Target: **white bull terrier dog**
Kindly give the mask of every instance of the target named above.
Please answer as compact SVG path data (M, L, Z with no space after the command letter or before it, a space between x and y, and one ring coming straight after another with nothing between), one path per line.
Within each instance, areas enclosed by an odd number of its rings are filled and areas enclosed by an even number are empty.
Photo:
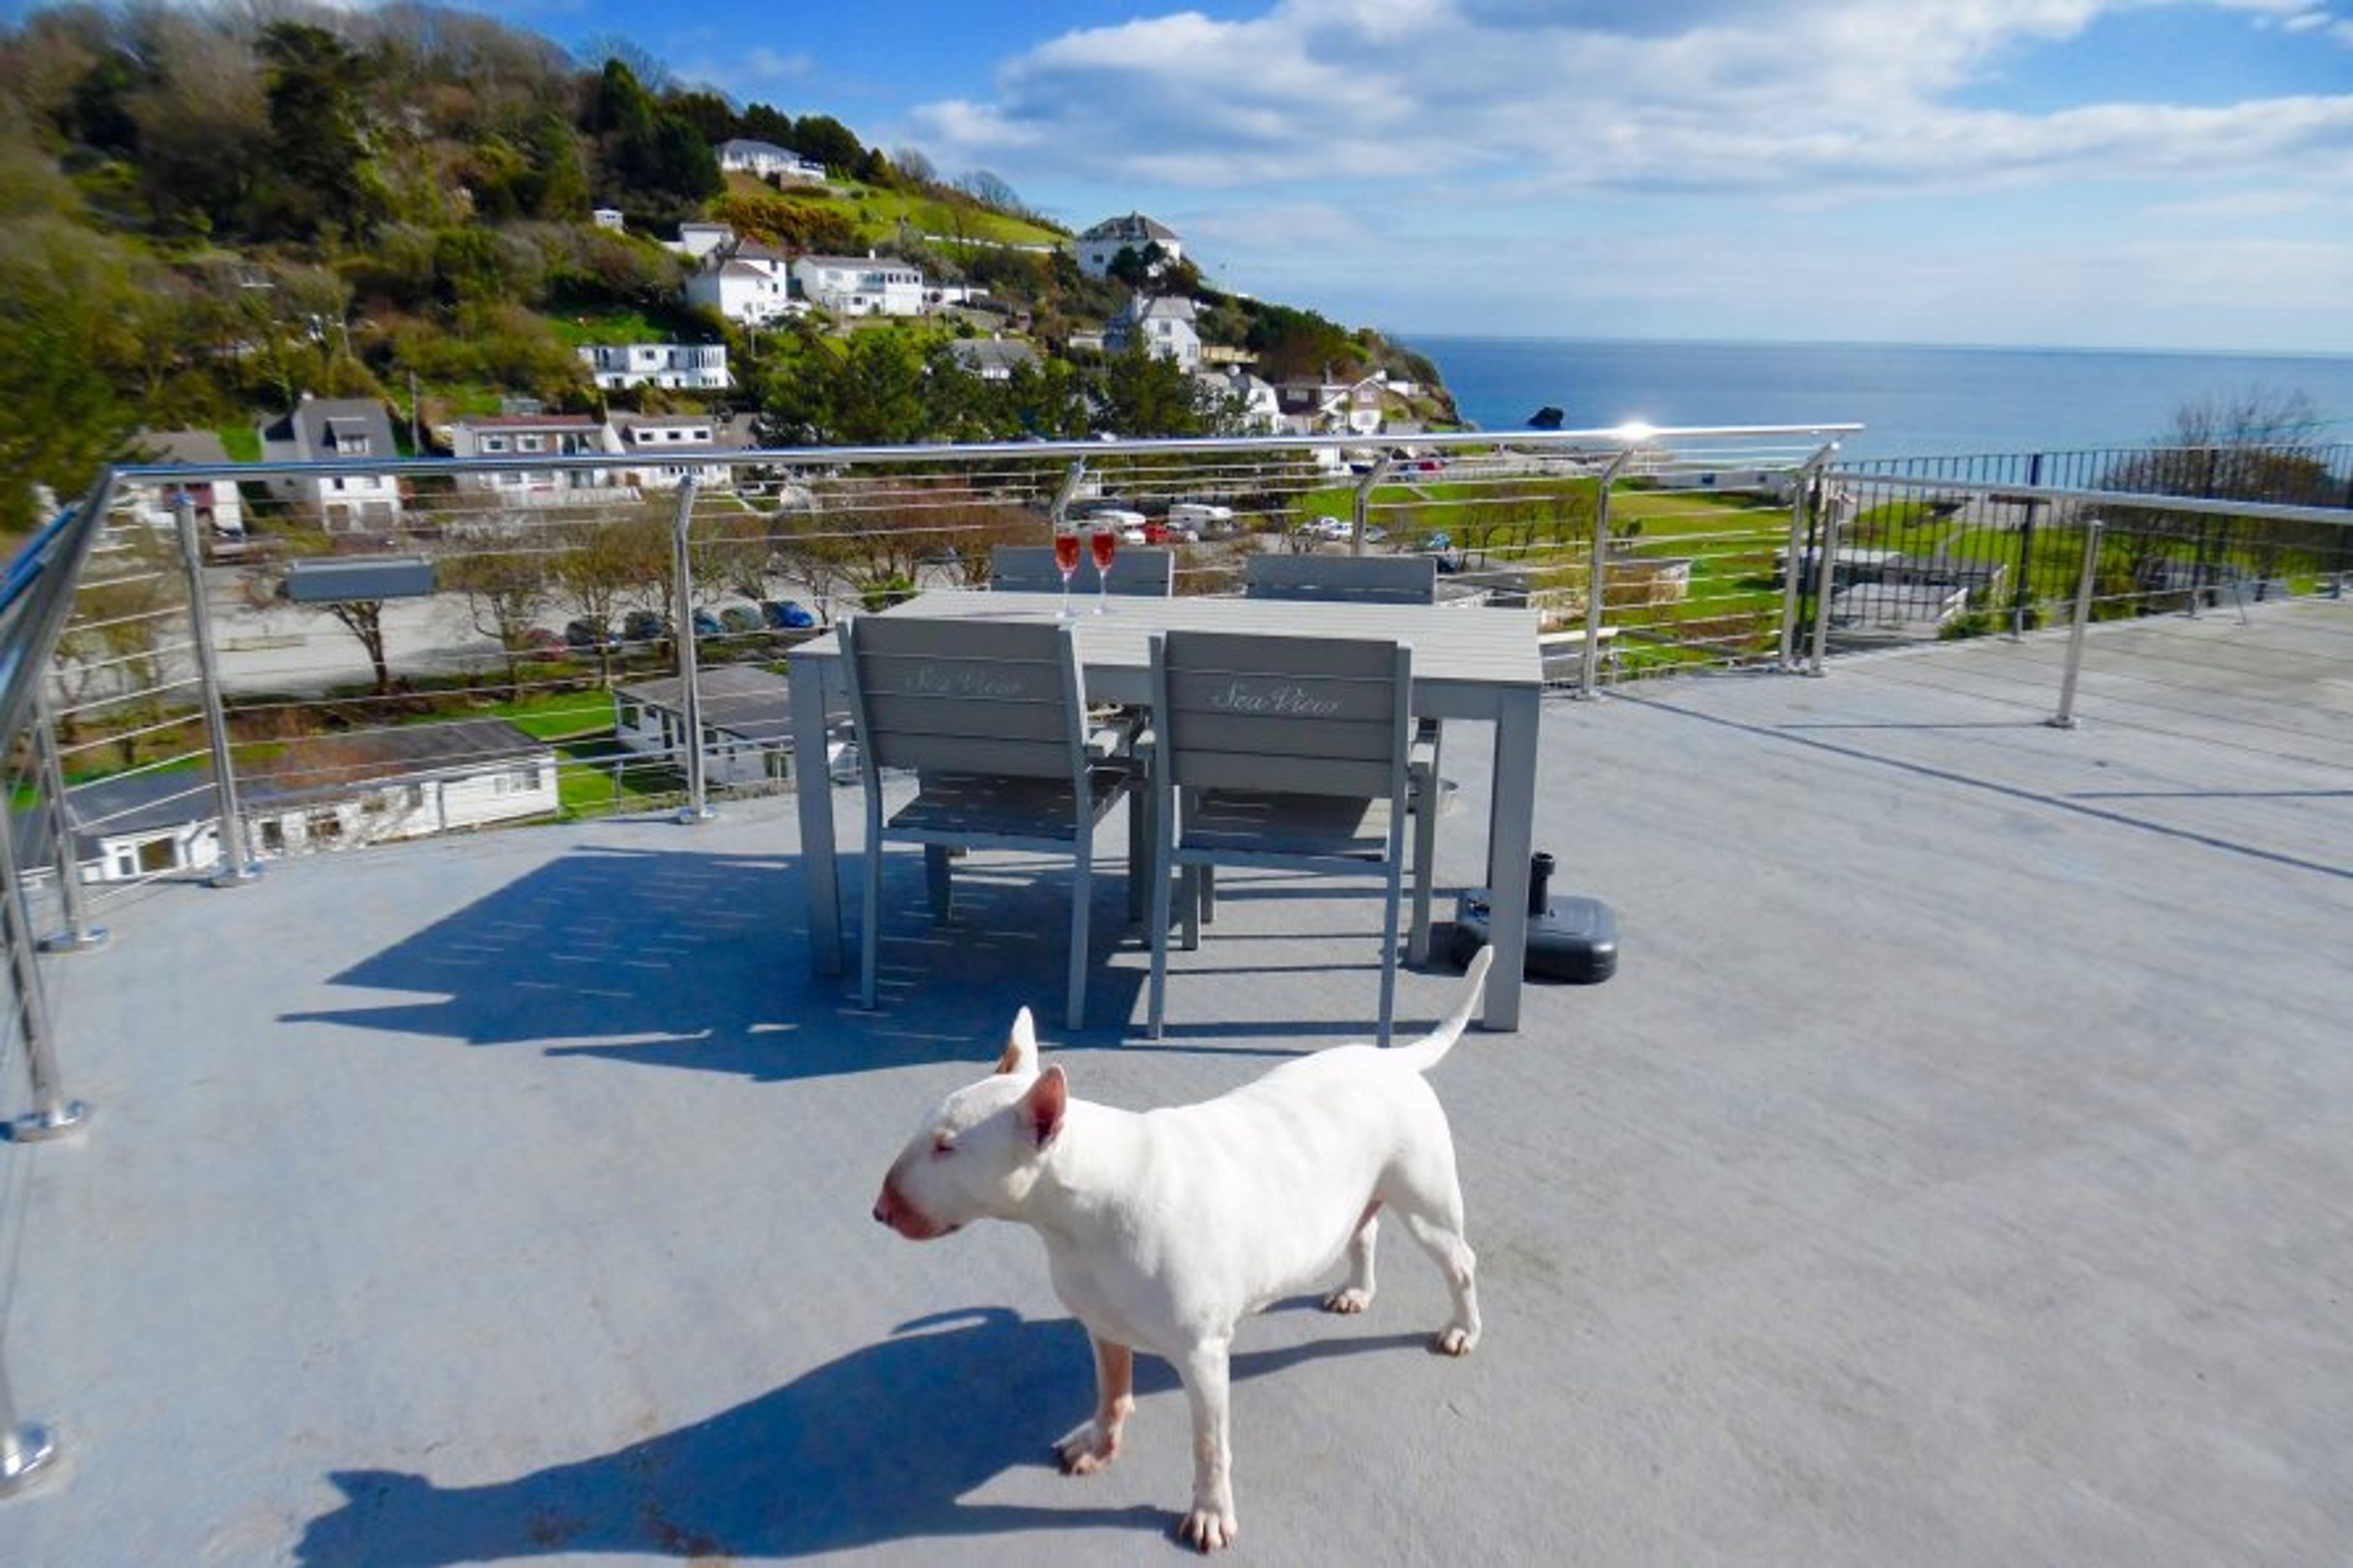
M1480 951L1455 1011L1431 1034L1407 1047L1339 1047L1286 1063L1243 1088L1201 1104L1134 1113L1071 1098L1060 1066L1040 1068L1030 1013L1021 1010L995 1075L952 1093L930 1113L885 1177L873 1215L909 1239L934 1239L984 1216L1025 1223L1044 1238L1055 1293L1091 1335L1099 1392L1094 1415L1054 1445L1064 1471L1089 1474L1115 1457L1133 1403L1133 1352L1141 1349L1169 1360L1186 1387L1194 1424L1195 1491L1178 1537L1204 1552L1232 1544L1239 1532L1229 1478L1229 1356L1238 1321L1324 1276L1345 1257L1347 1277L1322 1303L1334 1312L1363 1312L1374 1298L1377 1214L1391 1207L1440 1268L1452 1294L1452 1317L1433 1341L1436 1351L1459 1357L1474 1349L1482 1331L1452 1142L1444 1110L1423 1078L1458 1039L1480 997L1492 953Z

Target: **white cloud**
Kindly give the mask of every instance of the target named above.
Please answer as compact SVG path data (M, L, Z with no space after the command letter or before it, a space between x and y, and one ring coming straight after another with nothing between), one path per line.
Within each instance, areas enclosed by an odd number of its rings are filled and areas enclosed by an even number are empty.
M1956 0L1928 16L1909 0L1816 0L1770 6L1689 0L1662 8L1515 0L1284 0L1257 18L1223 22L1190 11L1064 35L1004 67L994 102L929 105L916 111L917 135L944 164L987 161L1017 149L1071 177L1120 178L1159 185L1239 189L1381 178L1508 178L1525 189L1802 189L1861 179L1868 189L2132 167L2168 168L2194 158L2210 169L2325 150L2344 141L2353 98L2257 100L2218 110L2174 109L2162 102L2093 105L2034 116L1959 107L1952 94L1983 78L2006 50L2074 35L2103 9L2100 0ZM2304 0L2225 0L2296 16Z
M912 137L944 166L987 164L1081 224L1139 203L1172 223L1230 285L1355 319L1410 327L1567 331L2134 341L2187 342L2189 304L2205 289L2209 337L2245 343L2353 340L2353 272L2318 204L2353 181L2353 93L2257 96L2229 104L2168 100L2166 77L2153 74L2130 95L2031 110L2003 107L2005 86L2112 10L2202 4L2310 37L2309 0L1272 0L1261 14L1226 20L1187 11L1069 33L1004 63L988 95L918 109Z

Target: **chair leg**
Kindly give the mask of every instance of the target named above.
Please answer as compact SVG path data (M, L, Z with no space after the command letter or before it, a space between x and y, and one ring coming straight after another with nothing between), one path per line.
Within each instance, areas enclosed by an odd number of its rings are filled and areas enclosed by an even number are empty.
M1092 861L1086 847L1082 843L1076 857L1070 940L1071 953L1067 1016L1069 1028L1074 1033L1083 1028L1084 1005L1088 975L1089 938L1092 893Z
M1413 889L1411 921L1407 949L1407 963L1417 967L1427 963L1430 955L1434 849L1441 788L1434 767L1419 781L1421 787L1415 806Z
M1155 834L1152 860L1151 914L1147 929L1151 956L1147 1019L1147 1037L1155 1040L1162 1037L1173 881L1166 823L1161 825Z
M1399 868L1393 863L1389 868L1385 903L1381 983L1377 1045L1386 1048L1391 1042L1397 978L1399 911Z
M860 1006L871 1011L876 1005L879 957L881 853L875 836L870 832L864 859L860 988Z
M1147 914L1146 877L1152 862L1149 795L1147 791L1130 785L1128 807L1129 847L1126 896L1126 914L1130 923L1140 924Z
M924 845L924 858L927 896L934 921L946 921L953 912L950 847L938 844Z

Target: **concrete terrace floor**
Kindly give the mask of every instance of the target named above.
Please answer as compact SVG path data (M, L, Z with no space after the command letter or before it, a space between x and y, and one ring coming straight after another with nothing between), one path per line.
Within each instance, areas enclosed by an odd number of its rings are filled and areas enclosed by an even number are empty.
M1531 987L1522 1034L1472 1034L1434 1076L1459 1143L1488 1332L1467 1363L1428 1353L1443 1291L1393 1226L1374 1311L1335 1320L1296 1301L1243 1327L1234 1395L1241 1558L1264 1563L2302 1563L2339 1559L2353 1530L2353 605L2307 604L2095 635L2076 731L2051 730L2058 643L1960 645L1842 663L1827 678L1701 677L1547 708L1539 844L1620 914L1624 959L1606 985ZM1190 1471L1183 1396L1154 1361L1121 1462L1086 1481L1057 1475L1046 1446L1089 1408L1089 1358L1028 1234L991 1225L916 1247L867 1217L883 1165L934 1098L987 1069L1015 1005L1031 1002L1082 1095L1133 1108L1208 1097L1290 1055L1364 1033L1373 1002L1374 901L1232 878L1213 935L1175 976L1167 1041L1132 1039L1145 959L1131 940L1102 958L1084 1036L1059 1029L1060 880L999 859L968 868L969 915L943 941L923 922L915 858L895 871L885 1005L866 1016L807 973L789 803L773 800L702 825L605 822L296 861L238 890L161 887L109 908L110 947L47 964L69 1089L98 1110L80 1140L3 1152L16 1215L5 1344L20 1413L61 1428L61 1470L0 1509L0 1563L426 1564L513 1560L1169 1563ZM1484 807L1484 736L1465 727L1449 751L1464 804L1443 823L1442 880L1470 879ZM1455 980L1408 975L1402 1016L1436 1017Z

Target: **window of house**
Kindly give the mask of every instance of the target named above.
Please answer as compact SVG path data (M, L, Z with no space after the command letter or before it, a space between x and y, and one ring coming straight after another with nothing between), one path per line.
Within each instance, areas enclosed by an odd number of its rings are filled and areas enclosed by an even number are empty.
M305 821L306 837L314 843L338 843L343 836L343 826L339 815L331 810L310 813Z
M503 453L507 448L506 437L500 436L486 436L480 438L480 449L484 454Z
M138 870L150 874L170 871L180 865L179 847L174 837L166 836L142 841L137 847Z
M544 438L537 435L522 435L518 437L516 449L520 452L538 452L543 449Z
M259 847L264 853L282 855L286 849L286 834L283 822L276 817L263 819L259 825Z

